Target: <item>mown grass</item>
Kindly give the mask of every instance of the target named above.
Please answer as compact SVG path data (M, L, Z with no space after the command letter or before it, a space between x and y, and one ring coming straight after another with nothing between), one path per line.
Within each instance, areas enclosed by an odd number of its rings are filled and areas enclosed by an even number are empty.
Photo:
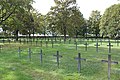
M107 77L107 63L102 63L101 60L103 59L107 60L108 50L108 42L106 41L102 42L102 44L99 42L100 45L98 54L96 51L96 47L94 46L96 43L96 41L92 41L92 40L87 41L89 45L87 51L85 51L85 44L84 46L85 41L79 40L77 40L78 46L77 51L74 42L74 40L72 40L69 45L69 41L68 41L64 44L62 40L61 44L58 40L55 44L55 41L54 44L53 49L50 41L48 44L47 48L44 40L43 43L42 48L40 42L36 45L35 42L33 44L29 43L28 44L23 42L21 44L17 42L15 43L0 43L4 46L3 47L0 53L0 80L108 80ZM111 80L120 80L120 64L112 64L111 69ZM111 54L112 56L112 61L116 61L120 62L120 57L119 59L120 53L120 46L117 46L115 42L116 41L112 41L112 45L113 45ZM86 58L87 61L82 61L81 66L81 73L78 73L77 66L77 61L73 58L77 57L78 53L81 53L82 58ZM63 56L64 57L60 58L60 65L58 69L56 62L56 57L52 56L58 51L61 53L59 54ZM31 48L32 52L32 60L30 61L29 62L28 55L28 48ZM41 64L40 59L40 53L39 55L41 48L42 50L44 55L43 56L43 61ZM21 57L18 57L18 47L21 47L22 51L21 53Z

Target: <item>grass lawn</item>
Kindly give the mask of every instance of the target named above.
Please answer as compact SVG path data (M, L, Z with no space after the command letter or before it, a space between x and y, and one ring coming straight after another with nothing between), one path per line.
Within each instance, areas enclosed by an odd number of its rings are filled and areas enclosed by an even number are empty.
M108 64L106 63L102 63L101 61L102 59L107 60L108 56L108 43L109 42L105 41L101 44L101 42L99 42L100 46L99 45L99 50L98 54L96 51L96 47L94 46L96 43L96 41L93 41L89 40L88 43L88 49L86 52L85 49L84 41L78 41L78 46L77 51L75 45L73 39L69 45L69 41L68 41L64 44L62 40L61 44L58 40L54 45L52 49L51 45L52 47L51 42L48 42L48 46L46 47L44 40L41 48L40 42L37 43L37 46L35 42L32 44L28 43L23 44L22 42L21 44L16 42L16 43L11 42L10 44L8 43L0 43L3 47L2 48L0 51L0 80L108 80ZM111 53L110 53L112 57L112 61L116 61L120 62L120 46L116 46L118 45L114 42L116 41L112 41L112 45L113 45ZM111 80L120 80L120 64L112 64L111 67ZM78 73L78 68L77 70L78 62L78 61L74 59L74 58L78 56L78 53L81 53L81 56L82 58L86 58L86 61L82 61L81 64L81 73ZM59 68L57 67L56 58L57 57L53 56L58 50L61 56L62 54L62 58L60 58L60 63ZM32 52L31 59L31 61L29 61L28 56L28 48L31 48ZM44 55L43 56L43 61L41 64L40 59L40 50L42 49ZM18 57L18 50L19 46L21 49L21 57Z

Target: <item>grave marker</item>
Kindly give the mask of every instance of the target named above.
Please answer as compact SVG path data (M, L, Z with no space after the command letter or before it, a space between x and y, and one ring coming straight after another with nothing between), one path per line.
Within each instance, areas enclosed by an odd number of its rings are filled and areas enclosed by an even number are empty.
M77 51L77 41L75 42L76 48Z
M59 56L59 52L58 50L56 55L52 55L55 56L57 59L57 65L59 69L59 58L63 57L60 55Z
M100 46L98 42L98 39L95 46L96 46L96 50L98 53L98 47Z
M113 47L113 44L112 46L110 41L109 39L109 44L107 46L109 47L108 52L111 53L111 47Z
M40 60L41 64L42 62L43 55L42 50L40 50Z
M18 49L18 56L20 59L21 55L21 51L22 51L20 47Z
M28 57L31 62L31 52L32 54L31 49L30 47L28 50Z
M117 64L119 63L115 61L111 61L111 55L108 55L108 60L101 60L101 62L107 62L108 64L108 80L110 80L111 67L111 63Z
M78 57L74 59L78 60L78 73L82 72L81 71L81 60L87 61L86 60L85 58L81 58L81 54L79 53L78 52Z
M86 52L89 44L87 42L83 45L85 45L85 50Z

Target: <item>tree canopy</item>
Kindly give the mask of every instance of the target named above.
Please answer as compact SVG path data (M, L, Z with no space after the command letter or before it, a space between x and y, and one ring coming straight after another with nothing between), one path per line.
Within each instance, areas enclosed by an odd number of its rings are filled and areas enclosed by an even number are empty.
M120 31L120 4L115 4L113 5L105 10L105 11L101 19L100 24L100 31L101 35L111 37L115 37Z
M55 0L56 6L52 7L51 6L51 11L47 14L49 14L50 17L51 15L50 24L53 26L50 26L51 28L54 27L55 30L56 28L56 32L62 35L64 35L64 40L66 39L66 35L73 36L78 33L75 31L78 30L81 26L82 25L83 25L85 21L84 20L83 16L79 9L79 8L76 3L76 0Z
M100 11L96 10L94 12L93 10L89 18L88 23L89 29L89 33L97 35L95 36L98 37L100 29L99 30L99 25L101 17Z

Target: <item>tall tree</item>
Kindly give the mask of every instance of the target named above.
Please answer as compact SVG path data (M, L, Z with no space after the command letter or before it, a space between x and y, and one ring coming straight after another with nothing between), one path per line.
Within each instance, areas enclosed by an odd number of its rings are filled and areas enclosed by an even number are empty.
M120 32L120 4L115 4L106 9L101 19L100 24L100 31L101 35L111 37L113 38L114 37Z
M30 4L34 1L32 0L0 0L0 25L5 21L13 14L14 14L15 10L17 10L21 11L21 9L23 9L29 6L27 5Z
M25 12L30 11L30 9L32 6L31 5L33 2L33 0L3 0L0 2L1 3L0 7L1 5L0 16L0 25L7 25L7 27L9 27L9 29L7 28L3 28L6 26L3 26L2 27L4 30L7 29L12 32L16 35L16 40L18 40L18 32L23 28L19 28L23 26L19 24L23 24L23 15L25 15ZM30 13L26 14L29 15L29 14ZM7 23L9 24L6 24Z
M66 36L67 34L71 36L72 36L77 33L76 32L76 31L79 27L83 21L84 20L82 15L80 11L79 10L79 9L76 4L76 0L54 0L56 4L56 6L52 7L50 12L48 13L51 14L51 23L53 27L54 25L54 29L55 28L57 33L60 33L64 35L64 41L66 41Z
M96 35L97 38L98 36L100 31L99 26L101 17L100 12L101 11L96 10L94 12L93 10L89 18L88 22L89 28L91 32L91 33Z

